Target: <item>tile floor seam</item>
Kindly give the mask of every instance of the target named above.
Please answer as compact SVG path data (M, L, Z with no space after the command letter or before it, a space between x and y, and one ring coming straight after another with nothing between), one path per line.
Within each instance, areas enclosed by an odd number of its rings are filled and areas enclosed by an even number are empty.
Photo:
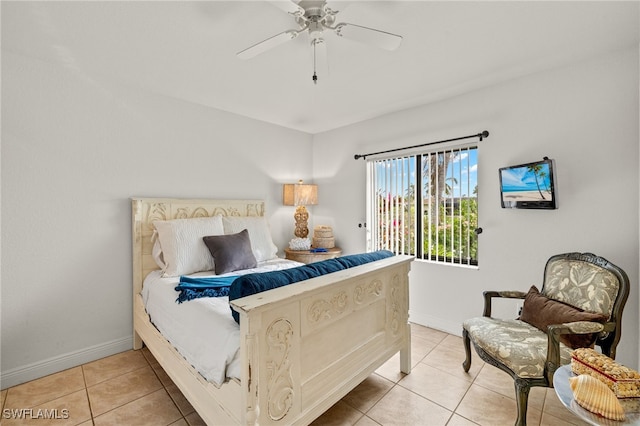
M68 396L72 394L80 391L84 389L85 388L79 388L68 391L68 393L60 394L47 400L34 403L32 403L33 405L26 407L17 407L15 408L20 408L33 409L39 406L45 405L54 401L61 398ZM7 395L9 393L8 392L9 388L7 391ZM3 409L4 411L4 407L3 405Z
M359 422L363 418L365 417L377 425L384 426L382 425L378 422L374 420L374 419L370 417L365 414L363 417L359 419Z
M174 383L175 386L178 391L184 398L191 408L192 411L190 411L187 413L183 412L183 411L176 400L172 394L166 386L164 386L165 391L166 391L174 405L177 407L179 412L180 412L181 416L185 417L193 413L197 413L197 412L191 403L186 397L180 388Z
M412 365L411 369L415 368L418 364L423 363L424 360L428 355L431 351L428 352L428 353L423 356L420 360L414 363L412 359Z
M479 424L473 421L465 416L457 412L458 408L459 409L462 402L470 391L473 385L475 384L476 380L480 373L486 365L487 364L483 364L478 371L471 381L469 385L462 396L459 400L455 407L453 411L453 415L457 415L474 424L479 425Z
M475 425L481 426L482 425L478 423L459 413L455 412L454 411L454 415L456 415Z
M91 404L91 400L89 397L88 389L85 383L85 387L84 389L87 400L87 403L89 408L89 412L91 419L92 424L95 424L94 420L94 416L93 411Z
M488 385L484 385L480 383L475 383L475 379L474 378L474 382L471 384L474 384L484 389L492 392L512 400L517 403L517 399L515 393L515 389L513 394L512 395L508 395L498 392L493 388L489 387ZM546 400L546 396L542 403L542 405L539 411L544 414L544 408ZM538 426L541 424L542 418L542 414L540 417L540 421L538 422ZM547 389L546 387L538 386L534 386L540 388ZM531 387L530 390L534 388L535 387ZM466 391L465 394L466 396Z
M447 420L445 424L445 426L449 425L449 423L453 420L456 415L455 411L452 411L451 414Z
M83 381L82 381L85 394L89 408L91 423L86 419L87 424L96 424L96 418L148 396L148 395L161 389L167 394L177 410L178 419L171 421L164 419L162 421L171 424L182 421L189 426L199 425L201 422L196 411L186 414L182 413L176 401L172 396L168 388L173 381L165 383L159 378L163 371L151 353L142 352L142 356L145 361L140 363L145 365L116 375L110 378L91 385L87 387L87 376L85 373L85 366L90 363L80 365ZM469 394L473 388L480 389L491 392L498 398L504 397L512 401L516 400L515 391L507 393L507 387L506 383L496 382L494 387L491 383L491 375L481 376L485 366L489 365L488 369L492 370L496 368L476 357L474 359L474 364L475 368L467 375L458 375L470 384L456 403L453 410L443 406L420 394L405 387L401 382L408 375L400 374L397 380L386 377L387 372L382 373L375 373L379 379L384 379L390 387L387 389L382 388L383 392L381 395L376 394L372 394L375 399L364 396L360 409L353 406L343 399L343 401L351 408L362 414L359 418L358 422L375 425L379 425L378 422L369 416L374 408L380 409L382 406L381 402L399 385L401 390L408 391L424 400L434 404L450 412L449 418L446 420L446 424L456 424L459 422L469 422L469 424L478 425L480 424L457 412L464 406L463 402L465 398L469 399ZM98 416L94 415L94 407L92 407L92 402L89 398L89 391L92 387L140 369L150 367L159 383L157 388L132 400L124 402L116 407L114 407ZM412 356L412 371L417 365L424 364L432 368L436 368L446 373L451 374L452 369L446 370L429 364L424 362L430 354L434 353L440 356L443 354L460 356L451 352L451 349L456 349L456 342L449 336L445 334L436 344L432 338L425 338L418 335L413 341L418 342L415 346L415 354L420 356ZM542 401L540 409L540 416L537 421L531 422L531 426L538 426L563 423L564 424L574 424L571 420L564 417L558 411L559 417L553 414L557 408L554 400L545 398L551 398L556 395L552 395L547 392L546 396ZM1 398L0 405L0 409L5 409L9 400L9 391L13 388L21 385L19 385L5 389ZM75 392L70 391L64 395L57 396L54 400ZM397 378L399 374L393 374L389 372L388 376ZM464 411L468 417L472 412L467 412L465 407ZM475 420L484 421L481 416ZM545 412L545 409L550 409L552 412ZM418 333L423 333L417 326ZM433 360L439 357L434 355ZM357 400L350 401L355 404ZM361 408L369 406L366 410ZM397 367L393 371L397 372ZM93 371L101 372L97 369ZM485 370L488 375L489 370ZM181 392L179 388L177 390Z
M396 385L407 391L408 391L417 396L429 402L450 412L451 414L455 413L455 411L450 409L451 408L446 407L441 404L426 397L414 391L413 390L401 385L399 381Z
M369 412L389 393L392 389L398 385L398 383L391 382L394 384L383 394L378 398L374 404L373 404L365 411L364 412L348 403L349 402L345 401L343 402L348 405L350 407L362 413L363 413L364 416L369 417L367 414ZM377 373L372 373L375 374Z
M191 414L197 412L191 403L186 397L183 392L173 380L169 376L170 383L175 386L178 391L182 394L187 402L191 407L194 410L188 413L183 413L177 402L165 383L163 382L158 373L151 364L149 364L153 372L158 380L159 381L172 402L176 407L181 415L185 420L185 422L190 423L186 420L186 416Z
M474 424L478 424L465 416L457 412L458 409L469 392L474 384L475 378L471 383L458 402L455 407L453 411L453 414L457 415Z
M154 374L158 380L165 389L169 395L170 397L171 395L167 388L168 385L164 383L163 378L160 377L160 375L159 371L165 372L164 373L169 380L169 386L171 385L175 385L178 390L182 393L184 393L182 391L169 375L160 365L160 371L156 370L150 363L150 366ZM206 381L203 376L199 376L202 378Z
M89 408L89 412L90 418L92 425L95 425L93 411L91 405L91 400L89 397L88 388L86 380L86 374L85 376L84 366L87 364L83 364L81 365L80 365L82 373L85 393L87 399L87 403Z
M544 413L544 408L546 404L546 393L545 391L545 395L542 401L542 404L540 410L540 417L538 422L538 426L541 426Z
M163 384L159 381L160 385L161 386L156 389L154 389L145 394L138 397L132 400L127 401L100 414L96 415L94 415L93 411L90 406L92 418L97 417L99 417L109 412L119 408L132 402L145 397L157 391L163 389L168 395L170 400L171 398L166 389L165 389ZM87 389L87 395L88 393L88 387ZM90 386L92 387L96 386L95 384L94 386ZM178 411L180 411L179 408ZM90 399L89 402L90 404Z
M85 386L89 388L89 387L93 387L100 384L104 383L108 381L125 375L133 372L147 367L151 367L152 370L154 370L153 367L152 368L149 364L140 367L125 371L119 374L112 376L108 378L92 384L90 386L86 386L86 379L85 382Z
M362 414L359 418L354 421L356 422L353 422L354 425L358 423L360 421L365 417L367 416L359 410L356 409L356 411L360 412Z
M484 385L480 383L475 383L475 382L471 384L474 384L486 390L492 391L497 393L498 393L503 396L513 400L516 400L515 389L513 395L508 395L498 392L496 392L496 390L489 385Z
M460 399L453 410L450 408L430 399L423 395L421 395L417 392L414 391L398 382L398 386L425 399L433 404L443 408L448 411L455 413L458 408L458 407L471 388L471 385L473 385L473 383L469 384L469 386Z
M180 417L184 417L184 416L176 405L173 401L168 393L164 387L162 387L149 392L149 393L128 401L116 407L114 407L98 415L94 415L91 410L92 419L94 419L105 415L113 411L123 407L134 402L146 397L160 390L164 390L167 395L171 401L174 405L176 409L180 414Z

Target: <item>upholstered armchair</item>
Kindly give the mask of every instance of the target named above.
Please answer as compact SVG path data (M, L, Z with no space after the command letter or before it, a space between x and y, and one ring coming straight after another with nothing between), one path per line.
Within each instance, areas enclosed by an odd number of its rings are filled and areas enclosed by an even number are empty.
M484 316L469 319L463 322L463 339L466 355L463 367L468 372L471 365L471 341L477 353L486 362L505 371L514 378L517 407L516 425L526 425L527 403L530 388L536 386L553 387L553 374L558 367L570 362L571 351L577 347L598 345L603 353L614 358L621 331L622 312L629 293L629 280L625 272L605 259L590 253L568 253L552 256L546 263L541 291L533 286L528 293L517 291L484 291ZM524 299L521 315L518 319L491 318L491 300L498 297Z

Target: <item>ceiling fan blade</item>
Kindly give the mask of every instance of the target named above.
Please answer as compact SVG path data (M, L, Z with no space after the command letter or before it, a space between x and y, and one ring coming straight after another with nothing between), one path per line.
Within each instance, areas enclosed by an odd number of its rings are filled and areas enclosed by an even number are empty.
M297 17L305 15L305 10L297 4L290 0L267 0L272 4L282 10Z
M367 44L373 45L390 51L397 49L400 45L402 40L402 36L387 32L349 23L340 23L335 26L335 33L339 36Z
M297 37L300 31L292 30L287 31L283 32L269 38L253 45L237 53L237 56L242 59L249 59L254 57L261 53L273 48Z

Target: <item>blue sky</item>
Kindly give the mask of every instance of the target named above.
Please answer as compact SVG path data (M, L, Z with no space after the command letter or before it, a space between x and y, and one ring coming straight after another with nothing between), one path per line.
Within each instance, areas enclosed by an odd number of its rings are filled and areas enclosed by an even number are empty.
M505 169L501 171L503 191L507 192L520 191L536 191L538 188L536 182L535 174L525 166L511 169ZM542 172L544 173L544 177L538 176L538 182L540 186L540 189L550 189L549 165L545 163L542 164Z
M473 191L477 184L477 149L464 151L455 157L449 166L447 176L453 175L458 183L453 185L453 197L466 196L474 196ZM451 185L451 181L447 182Z
M477 184L477 149L471 149L462 151L457 153L448 166L446 183L453 187L452 195L455 197L464 196L474 196L473 191ZM399 159L387 163L387 171L398 173L405 172L408 178L403 182L399 181L392 183L391 194L406 193L409 184L408 180L415 181L415 162L407 158ZM381 162L378 169L378 187L383 186L384 180L388 178L388 174L382 173L383 167Z

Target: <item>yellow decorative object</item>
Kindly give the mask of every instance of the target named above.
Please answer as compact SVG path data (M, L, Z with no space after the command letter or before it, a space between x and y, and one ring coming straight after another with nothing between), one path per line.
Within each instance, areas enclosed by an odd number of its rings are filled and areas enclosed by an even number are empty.
M611 389L601 381L589 375L579 375L568 379L576 401L581 406L587 410L613 420L624 420L625 416L624 409Z
M287 184L283 185L283 204L289 206L297 206L294 216L296 225L294 235L299 238L305 238L309 235L308 224L309 213L307 211L305 206L310 205L316 205L318 200L317 193L317 185L309 184L303 184L302 179L296 184Z
M572 352L571 366L572 372L578 375L584 374L589 375L601 381L612 390L618 398L640 397L640 373L630 368L620 364L611 358L598 352L591 348L579 348Z
M314 227L314 233L312 243L313 247L318 248L327 248L327 249L335 247L335 240L333 234L332 227L324 225Z

